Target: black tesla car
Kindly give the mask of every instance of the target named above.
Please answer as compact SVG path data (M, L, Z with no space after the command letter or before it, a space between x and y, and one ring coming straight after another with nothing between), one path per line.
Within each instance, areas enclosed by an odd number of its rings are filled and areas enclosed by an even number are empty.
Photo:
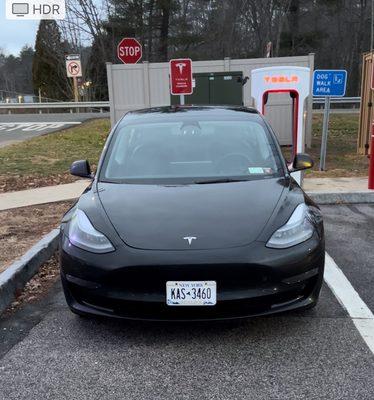
M305 154L298 154L288 167L272 129L256 110L240 107L186 107L154 108L130 112L115 126L106 143L95 175L91 174L87 160L74 162L70 168L73 175L92 178L92 183L64 217L61 226L61 276L67 303L72 311L81 315L89 314L147 320L189 320L239 318L310 307L316 305L322 282L324 263L324 238L322 217L318 208L291 176L291 172L311 167L313 161Z

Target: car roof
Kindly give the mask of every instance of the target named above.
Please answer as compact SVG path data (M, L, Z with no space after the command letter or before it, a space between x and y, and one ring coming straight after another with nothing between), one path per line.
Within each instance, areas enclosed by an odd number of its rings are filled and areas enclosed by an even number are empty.
M171 121L177 121L183 119L197 119L211 117L215 119L226 119L230 120L235 119L262 119L261 114L255 109L242 106L212 106L186 105L184 106L177 105L173 106L169 106L155 107L130 111L125 114L119 122L119 127L131 123L135 123L148 121L162 121L166 120Z
M137 110L133 110L129 111L126 115L130 114L134 115L151 114L167 113L174 114L180 112L180 113L191 112L198 111L196 112L207 111L218 111L221 113L226 113L230 114L234 112L244 112L254 114L259 114L255 108L242 106L224 105L172 105L168 106L152 107Z

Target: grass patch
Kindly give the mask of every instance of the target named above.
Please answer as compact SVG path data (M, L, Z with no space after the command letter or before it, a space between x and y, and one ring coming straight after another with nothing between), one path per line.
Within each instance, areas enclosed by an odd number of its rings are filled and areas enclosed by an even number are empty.
M318 171L319 167L320 153L322 130L323 114L314 114L312 122L312 148L306 150L313 158L315 162L314 169L306 171L306 177L340 177L367 176L368 172L368 160L367 156L357 155L357 141L359 118L359 114L331 114L330 117L328 141L327 146L326 171L322 172ZM286 158L289 157L290 149L285 147L284 152Z
M10 174L21 175L19 176L33 174L44 176L68 172L70 164L77 159L87 159L93 164L97 164L101 151L110 128L110 124L108 120L100 119L85 123L76 127L59 132L37 137L23 142L5 147L0 150L0 175Z
M95 168L110 128L110 122L106 119L98 119L82 124L77 127L67 129L60 132L37 137L26 141L5 147L0 149L0 191L20 190L25 188L55 184L74 181L74 177L69 175L70 164L76 159L88 159L91 165Z
M318 171L319 166L323 116L322 114L313 114L313 127L312 148L308 150L315 161L315 167L306 176L319 177L367 176L368 172L368 167L369 161L367 156L357 155L357 141L359 118L359 114L330 114L329 133L327 146L326 167L326 171L322 172Z

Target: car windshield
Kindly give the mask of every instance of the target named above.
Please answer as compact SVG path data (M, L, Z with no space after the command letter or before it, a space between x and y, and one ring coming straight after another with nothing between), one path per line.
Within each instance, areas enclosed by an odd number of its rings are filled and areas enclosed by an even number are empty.
M104 160L100 175L100 180L108 182L179 184L219 182L240 180L263 179L278 176L282 170L277 149L271 136L260 118L256 116L255 119L228 120L216 118L206 119L200 118L160 119L148 120L139 118L119 126L112 139Z

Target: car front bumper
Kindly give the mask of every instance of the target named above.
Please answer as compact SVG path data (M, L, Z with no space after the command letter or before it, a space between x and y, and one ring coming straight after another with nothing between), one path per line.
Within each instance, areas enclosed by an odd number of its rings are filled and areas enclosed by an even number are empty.
M263 243L254 243L248 246L228 249L199 251L149 251L125 248L106 254L92 254L71 245L64 235L61 242L61 277L67 302L71 310L78 314L87 314L139 320L167 320L171 321L235 319L275 313L313 306L317 301L322 283L324 264L324 242L316 237L292 248L283 250L266 248ZM166 282L172 280L204 281L213 280L217 282L217 304L213 306L181 306L175 307L166 305Z

